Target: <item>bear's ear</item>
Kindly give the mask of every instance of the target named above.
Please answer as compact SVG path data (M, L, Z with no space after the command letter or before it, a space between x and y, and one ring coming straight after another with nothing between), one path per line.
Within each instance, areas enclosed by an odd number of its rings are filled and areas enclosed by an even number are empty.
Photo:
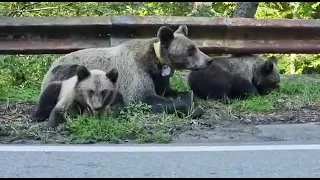
M77 68L81 65L75 64L69 64L65 66L67 67L66 68L71 72L77 72Z
M275 64L279 63L278 62L278 59L274 56L270 56L272 57L269 57L267 61L271 61Z
M173 33L180 34L181 34L187 37L188 35L188 27L185 25L180 25L179 28Z
M61 64L56 66L52 69L53 74L54 73L64 73L68 72L68 75L67 74L63 74L65 75L70 76L67 78L74 76L76 72L77 68L80 65L76 64Z
M275 59L271 58L270 58L266 61L265 61L261 68L261 70L264 75L268 75L274 70L274 66L276 62Z
M109 78L111 82L116 83L117 80L119 75L118 70L115 68L113 68L113 69L106 73L107 78Z
M168 48L174 38L173 31L172 29L166 26L161 26L158 31L157 36L160 41L161 45L163 45L167 48Z
M76 71L77 77L78 75L78 80L79 82L85 79L90 76L90 71L84 66L78 66Z

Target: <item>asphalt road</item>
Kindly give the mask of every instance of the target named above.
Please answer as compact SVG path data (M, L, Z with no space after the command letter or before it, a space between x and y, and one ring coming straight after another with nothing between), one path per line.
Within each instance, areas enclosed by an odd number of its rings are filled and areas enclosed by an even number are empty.
M320 145L305 145L301 144L293 145L274 145L270 143L264 145L222 146L179 146L175 145L157 146L101 146L96 145L78 146L0 146L0 178L51 178L89 178L114 177L123 178L127 177L136 178L157 177L178 178L189 177L193 178L216 177L264 177L268 178L275 177L285 178L296 177L320 177Z

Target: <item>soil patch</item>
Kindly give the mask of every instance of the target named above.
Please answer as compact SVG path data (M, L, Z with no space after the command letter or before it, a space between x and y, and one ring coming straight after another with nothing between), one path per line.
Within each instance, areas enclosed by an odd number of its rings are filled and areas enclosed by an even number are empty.
M320 107L315 107L310 106L306 107L273 113L249 113L239 112L232 115L228 115L222 116L215 115L214 110L209 110L212 111L207 113L208 115L202 119L192 121L192 123L184 127L180 131L176 133L173 139L173 143L199 143L222 142L241 142L268 141L277 141L282 139L269 138L260 136L261 131L255 126L260 125L289 124L299 124L313 122L320 122Z

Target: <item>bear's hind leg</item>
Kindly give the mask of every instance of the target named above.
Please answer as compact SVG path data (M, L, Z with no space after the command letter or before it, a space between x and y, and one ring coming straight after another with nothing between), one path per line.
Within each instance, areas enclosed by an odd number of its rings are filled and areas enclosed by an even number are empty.
M229 96L231 96L233 98L238 98L242 99L247 97L251 95L255 96L258 95L258 91L256 87L249 81L240 77L238 77L236 76L233 80L232 85L230 89Z
M191 116L193 118L198 118L202 116L205 112L201 107L199 107L198 103L193 99L194 95L193 91L186 91L180 92L172 89L168 89L170 90L166 91L165 97L172 99L171 98L177 99L182 101L186 104L190 111L191 109L193 112Z
M185 103L186 103L189 109L189 111L191 110L192 112L191 117L194 118L198 118L202 116L205 112L194 99L194 95L193 91L186 91L184 92L179 92L178 97L176 97Z
M144 99L144 103L145 103L152 106L152 109L153 113L161 113L165 112L169 114L176 113L174 112L180 111L184 114L187 115L189 114L189 110L190 110L189 106L182 100L174 99L170 99L157 95L149 95ZM198 112L194 112L192 116L197 115L197 116L201 116L203 113L202 114Z
M182 101L177 100L173 99L173 100L157 95L149 95L144 99L144 103L145 103L152 106L152 109L153 113L161 113L165 112L171 114L176 112L177 111L182 111L182 113L187 114L188 112L188 108L186 104Z
M163 79L158 79L158 80L155 84L157 94L166 98L178 100L183 101L187 106L190 112L191 109L193 112L191 116L192 118L196 118L200 117L205 113L204 111L198 104L193 98L193 91L186 91L180 92L176 90L172 89L169 83L169 79L167 78L161 78Z

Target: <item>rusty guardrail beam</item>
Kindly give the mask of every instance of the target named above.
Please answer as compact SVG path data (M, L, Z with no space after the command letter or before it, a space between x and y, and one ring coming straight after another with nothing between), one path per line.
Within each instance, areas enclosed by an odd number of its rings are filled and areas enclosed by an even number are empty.
M189 29L189 37L196 42L205 53L213 54L218 53L320 53L320 20L305 20L271 19L231 18L182 17L147 17L125 16L109 16L107 17L96 17L92 18L84 17L71 18L53 17L4 17L0 18L0 54L62 54L85 48L114 46L128 39L139 39L155 37L159 27L165 25L175 28L182 24L186 24Z

